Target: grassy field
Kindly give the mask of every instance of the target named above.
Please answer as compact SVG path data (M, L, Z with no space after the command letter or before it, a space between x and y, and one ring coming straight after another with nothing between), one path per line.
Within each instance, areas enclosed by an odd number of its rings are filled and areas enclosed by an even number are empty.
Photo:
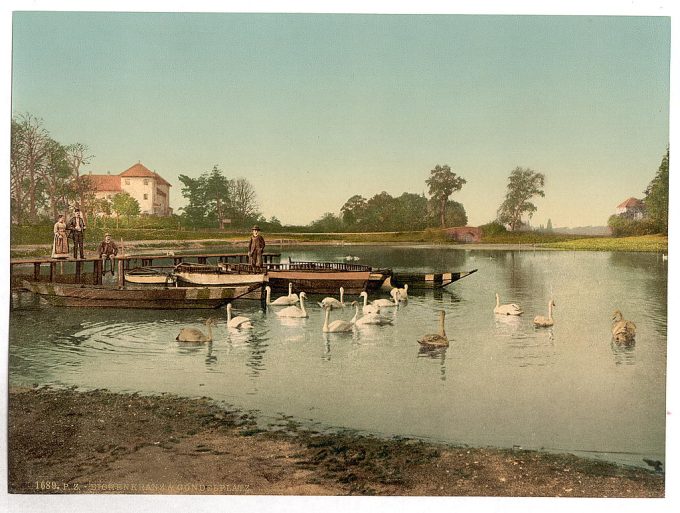
M668 252L668 236L654 235L627 237L588 237L564 234L549 234L533 232L507 232L501 234L483 237L482 244L505 245L533 245L540 247L562 250L618 251ZM190 230L123 228L109 230L115 241L129 243L137 241L136 247L165 247L169 249L186 247L189 241L203 241L204 246L245 241L251 235L246 232L230 232L214 230ZM273 243L277 240L293 241L322 244L332 242L340 242L361 244L420 243L459 245L439 229L429 229L422 231L354 233L265 233L265 238ZM52 231L50 226L23 226L11 228L12 255L33 256L41 256L46 254L46 246L51 245ZM106 230L97 227L88 229L86 236L86 249L94 250L103 237ZM467 244L472 248L476 244ZM18 246L24 246L20 252ZM41 246L32 248L25 246Z

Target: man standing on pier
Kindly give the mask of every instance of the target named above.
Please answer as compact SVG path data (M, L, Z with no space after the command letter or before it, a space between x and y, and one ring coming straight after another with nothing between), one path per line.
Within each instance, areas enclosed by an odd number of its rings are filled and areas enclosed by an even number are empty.
M261 268L263 265L263 253L265 245L265 240L260 233L260 229L257 225L252 227L252 235L249 244L249 248L248 253L250 266L256 268Z
M78 259L78 253L80 259L84 259L83 248L84 234L86 227L85 223L79 208L74 209L74 216L69 221L68 227L69 233L69 237L73 239L74 245L73 244L74 252L74 259Z

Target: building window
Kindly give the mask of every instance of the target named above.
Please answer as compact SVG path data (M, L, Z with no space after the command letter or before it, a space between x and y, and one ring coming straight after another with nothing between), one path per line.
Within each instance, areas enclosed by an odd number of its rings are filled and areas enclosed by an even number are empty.
M143 185L147 186L148 184L148 179L144 179L143 181Z
M144 194L143 197L144 200L147 200L148 198L148 194Z
M125 180L125 185L130 185L130 180L131 179L127 178Z

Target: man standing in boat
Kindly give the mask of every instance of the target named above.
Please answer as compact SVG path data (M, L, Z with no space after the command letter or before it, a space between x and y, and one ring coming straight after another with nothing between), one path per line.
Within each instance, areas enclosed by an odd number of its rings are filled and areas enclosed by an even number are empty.
M114 274L114 265L112 257L116 256L118 251L117 245L113 242L109 233L106 233L104 239L100 244L98 251L99 253L99 257L102 261L102 275L105 275L107 271L106 268L107 267L106 262L108 261L110 264L110 270L112 277Z
M263 253L265 246L265 241L262 235L260 235L260 229L258 225L252 227L252 235L249 244L249 248L248 252L250 265L254 268L261 268L263 265Z
M73 239L74 260L78 258L78 253L80 259L84 259L83 248L84 234L86 227L85 223L79 208L74 209L74 216L69 221L68 227L69 233L69 237Z

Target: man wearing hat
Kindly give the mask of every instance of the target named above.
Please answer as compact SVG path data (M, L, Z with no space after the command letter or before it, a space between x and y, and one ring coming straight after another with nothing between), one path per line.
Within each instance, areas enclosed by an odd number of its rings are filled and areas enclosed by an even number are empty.
M83 217L79 208L75 208L74 215L69 221L67 229L69 233L68 237L73 239L74 260L78 258L78 253L80 259L84 259L83 248L84 234L86 227Z
M102 274L105 275L107 271L106 268L106 261L110 262L110 269L111 275L114 275L114 266L113 262L112 257L117 255L118 250L117 245L113 242L109 233L106 233L104 237L104 241L101 242L98 250L99 254L99 258L103 260L102 267Z
M257 225L252 227L252 235L249 244L249 248L248 252L250 265L255 268L261 268L263 265L263 253L265 246L265 240L260 233L260 229Z

